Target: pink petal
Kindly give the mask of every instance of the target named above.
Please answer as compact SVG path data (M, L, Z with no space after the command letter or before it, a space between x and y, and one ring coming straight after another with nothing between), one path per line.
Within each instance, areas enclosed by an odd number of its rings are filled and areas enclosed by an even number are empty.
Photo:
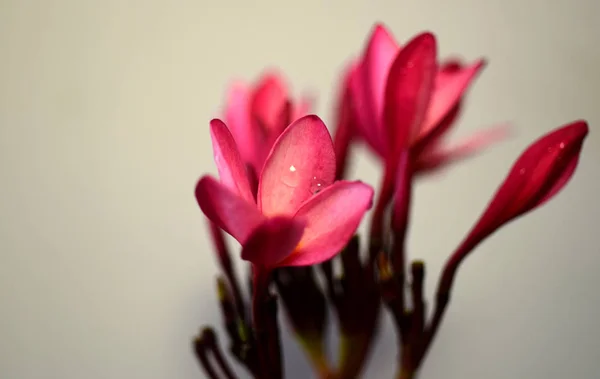
M444 167L455 162L469 158L497 143L505 139L510 135L511 125L503 124L476 133L454 146L441 146L443 141L435 141L436 144L431 146L431 148L422 151L417 160L415 169L420 174L430 172Z
M237 144L243 161L253 163L255 160L256 134L253 130L253 126L250 117L249 96L249 91L245 84L239 82L235 82L230 86L225 112L225 121L229 128Z
M327 187L333 182L335 174L335 157L332 139L323 121L315 115L310 115L301 118L292 123L276 141L265 163L259 182L258 197L259 207L266 216L294 214L302 203L320 189Z
M204 176L198 181L195 191L195 195L200 208L207 217L209 219L220 227L226 232L231 235L238 241L243 244L254 229L264 221L264 216L260 213L255 205L245 200L215 179L209 176Z
M365 213L371 207L374 192L371 187L361 182L338 181L304 203L293 218L306 221L306 228L296 252L284 260L280 265L291 266L302 266L320 263L333 257L346 245L358 227Z
M358 120L358 126L364 138L376 152L383 153L385 139L383 133L382 116L385 92L385 86L390 67L399 50L399 46L383 24L376 24L369 38L361 60L357 65L357 70L352 80L352 94L354 106Z
M245 200L251 203L254 202L254 197L251 191L245 165L240 156L235 140L226 125L220 119L213 119L210 123L210 131L212 142L215 162L218 170L220 179L223 184L234 191Z
M356 65L352 64L346 70L343 76L340 87L337 94L336 115L336 124L334 134L334 144L336 160L336 179L341 179L345 176L345 172L349 162L348 161L350 145L355 135L355 121L352 115L350 85L352 76L356 69Z
M439 71L439 75L449 74L453 74L461 70L464 66L461 60L457 58L452 58L450 59L446 59L440 64Z
M521 155L500 187L481 218L461 246L455 253L452 259L461 259L480 242L504 224L541 205L559 192L566 184L572 176L576 168L583 142L587 135L588 129L587 123L583 121L577 121L557 129L536 141Z
M364 60L363 73L366 86L370 100L368 104L371 108L369 112L371 116L369 123L375 124L380 122L383 111L386 83L391 66L399 51L399 46L383 24L377 24L373 31L365 53ZM382 129L378 134L382 135Z
M399 151L406 149L413 140L425 116L432 92L436 71L436 41L434 35L430 33L423 33L411 40L399 53L391 66L385 94L384 119L387 132L388 144L388 159L395 159Z
M266 220L255 229L244 244L241 255L242 258L262 267L271 268L275 267L288 256L293 253L301 239L304 231L305 222L288 217L280 217L271 218Z
M419 132L419 138L422 138L431 132L441 121L458 103L472 82L485 66L485 61L481 59L473 64L460 70L454 71L450 70L442 71L438 76L435 88L422 126Z
M293 104L289 101L286 100L279 111L278 115L274 122L272 132L269 138L271 146L283 131L291 124L293 116Z
M270 134L272 129L276 127L278 119L288 96L287 89L284 82L276 72L268 72L262 76L252 94L251 105L251 110L252 116L256 118L262 126L267 129L266 134Z

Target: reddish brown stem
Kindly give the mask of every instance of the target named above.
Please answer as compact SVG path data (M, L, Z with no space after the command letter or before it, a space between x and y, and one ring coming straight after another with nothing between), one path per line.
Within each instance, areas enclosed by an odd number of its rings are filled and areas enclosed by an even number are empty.
M218 254L220 265L229 283L237 310L238 313L243 320L245 318L246 307L242 295L238 279L234 271L231 259L231 256L226 244L223 231L214 223L209 221L210 228L213 242Z

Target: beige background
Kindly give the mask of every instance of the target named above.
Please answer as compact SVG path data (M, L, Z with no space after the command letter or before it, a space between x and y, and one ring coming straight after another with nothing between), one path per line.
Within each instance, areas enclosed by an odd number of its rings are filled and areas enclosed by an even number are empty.
M401 42L425 28L438 33L442 54L459 53L468 58L486 55L491 63L474 87L457 136L498 122L513 121L519 130L511 140L437 178L426 179L418 187L409 248L430 263L429 291L444 258L474 221L520 151L532 140L553 127L578 118L589 119L592 131L573 183L550 205L508 227L484 244L462 269L446 321L422 374L422 378L597 378L600 366L599 232L597 165L600 157L599 67L600 3L591 0L317 1L132 1L0 0L0 337L0 377L8 379L63 378L107 379L112 378L203 378L190 351L190 339L202 323L220 324L213 289L216 268L201 214L192 195L195 182L204 172L215 173L207 130L209 118L217 116L227 82L234 76L251 79L266 66L278 66L290 76L295 91L310 89L318 95L318 111L327 121L340 66L360 48L374 21L385 21ZM395 367L392 329L386 325L372 361L369 378L389 378ZM302 379L306 364L295 344L285 339L289 378ZM353 175L375 185L378 177L375 161L365 154Z

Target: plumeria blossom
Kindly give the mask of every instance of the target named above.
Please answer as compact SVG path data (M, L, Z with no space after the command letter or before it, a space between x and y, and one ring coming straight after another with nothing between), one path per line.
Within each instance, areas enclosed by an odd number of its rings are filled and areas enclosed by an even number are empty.
M307 114L312 104L308 98L304 98L298 101L293 101L283 78L276 71L266 71L253 86L237 80L230 86L225 109L225 120L238 146L242 160L249 166L253 175L257 176L261 171L265 160L277 138L291 122Z
M478 59L468 65L456 60L438 63L435 35L428 33L423 33L415 37L401 48L383 24L377 24L371 34L350 85L357 122L358 130L363 138L374 151L386 160L392 159L405 142L413 149L410 159L416 162L413 169L418 173L441 167L457 159L469 156L506 135L506 127L492 128L455 146L448 146L443 139L451 129L460 110L460 103L466 92L485 65L485 60Z
M371 206L373 194L371 187L359 181L335 181L335 155L331 138L325 125L317 116L309 115L294 121L276 140L260 174L256 199L252 192L243 160L231 132L222 121L215 119L210 124L215 160L219 173L220 181L208 176L202 177L196 187L196 198L201 209L208 218L242 244L242 258L258 266L267 268L311 265L330 259L345 246L357 228L364 214Z
M446 141L461 111L465 94L485 65L483 58L467 63L458 60L438 61L436 36L424 31L400 47L382 24L376 24L361 56L345 67L337 96L334 142L323 122L316 115L308 115L308 102L293 103L282 79L271 70L254 85L234 84L229 93L224 122L216 118L209 123L218 179L207 175L199 179L194 193L200 208L209 221L223 276L217 278L219 302L230 344L229 352L257 379L283 379L284 371L277 309L284 309L296 337L311 360L316 378L359 378L375 341L381 312L388 310L397 332L398 366L395 378L415 379L442 321L451 296L453 283L461 263L479 244L508 223L548 202L569 182L576 169L588 130L586 121L575 121L553 130L530 145L518 159L477 222L447 260L438 283L434 301L429 302L424 292L425 261L412 258L405 245L414 179L465 158L506 137L506 125L479 132L453 146ZM357 137L365 141L380 158L384 170L367 242L369 259L362 261L359 236L352 237L373 200L374 189L359 181L343 181L352 143ZM215 334L205 329L194 343L196 355L210 379L237 377L222 355ZM224 238L226 232L241 244L241 257L250 262L251 274L246 302ZM334 364L325 353L328 319L328 304L334 309L340 335L340 352ZM318 264L324 280L320 282L312 266ZM338 262L341 276L334 272Z

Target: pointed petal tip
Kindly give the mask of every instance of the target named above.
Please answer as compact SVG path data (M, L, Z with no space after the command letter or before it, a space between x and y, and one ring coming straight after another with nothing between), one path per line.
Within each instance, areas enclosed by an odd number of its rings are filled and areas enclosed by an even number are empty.
M435 43L437 42L436 37L434 33L430 31L424 31L420 33L414 38L418 38L431 43Z
M574 121L566 126L572 128L574 134L580 138L586 138L589 133L589 126L587 121L582 119Z
M425 49L432 49L437 52L437 39L434 33L430 31L423 31L412 38L407 44L415 44Z
M386 34L386 35L390 36L391 34L388 28L384 22L378 21L373 26L371 30L371 36L373 37L382 33Z
M214 118L210 120L209 124L211 128L216 128L224 126L226 127L226 125L224 121L219 118Z
M539 138L538 143L545 143L541 141L549 140L566 144L571 144L582 143L589 133L589 126L586 120L580 119L581 120L576 120L566 124L558 128Z

